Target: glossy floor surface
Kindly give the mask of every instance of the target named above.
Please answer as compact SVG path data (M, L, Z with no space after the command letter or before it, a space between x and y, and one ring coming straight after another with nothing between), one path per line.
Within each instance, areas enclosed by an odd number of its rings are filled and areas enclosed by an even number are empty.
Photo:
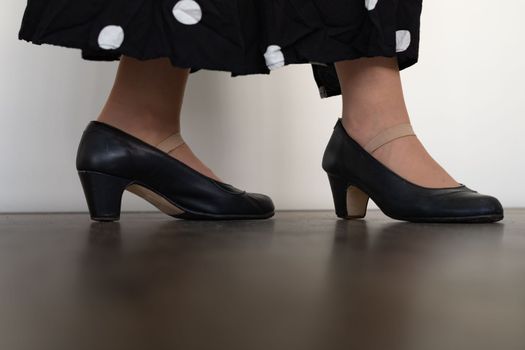
M486 349L525 349L525 210L508 209L504 221L494 224L415 224L392 221L376 211L370 211L365 221L337 220L332 212L279 212L271 220L236 222L183 222L157 213L124 213L119 223L92 223L86 214L64 214L0 215L0 350L10 350L227 349L260 350L401 349L405 350Z

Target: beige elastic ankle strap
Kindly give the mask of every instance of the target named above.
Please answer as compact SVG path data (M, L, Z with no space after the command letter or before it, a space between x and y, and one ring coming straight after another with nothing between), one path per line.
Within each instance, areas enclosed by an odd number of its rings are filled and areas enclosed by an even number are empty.
M156 147L163 151L167 153L169 153L178 147L185 143L180 133L180 131L169 136L157 145Z
M377 149L387 143L399 138L407 136L415 135L412 127L410 123L403 123L386 129L382 131L366 144L364 148L368 153L372 153Z

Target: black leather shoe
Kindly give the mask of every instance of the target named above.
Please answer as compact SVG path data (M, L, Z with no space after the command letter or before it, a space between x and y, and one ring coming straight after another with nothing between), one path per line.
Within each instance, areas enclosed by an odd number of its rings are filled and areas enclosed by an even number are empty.
M323 169L327 172L332 191L337 216L345 219L362 218L366 215L367 204L370 197L376 203L383 213L394 219L416 222L495 222L503 219L504 215L502 206L496 198L478 193L462 184L456 187L442 188L428 188L409 182L392 171L372 156L371 153L380 146L397 138L414 134L410 124L402 124L384 131L363 147L350 137L347 133L339 119L336 124L324 154L322 162Z
M176 159L160 149L108 124L92 120L84 131L77 152L76 165L92 219L98 221L114 221L120 218L122 191L127 190L142 197L170 216L183 219L211 220L264 219L274 215L274 206L270 197L262 194L248 193L229 184L217 181L200 173Z

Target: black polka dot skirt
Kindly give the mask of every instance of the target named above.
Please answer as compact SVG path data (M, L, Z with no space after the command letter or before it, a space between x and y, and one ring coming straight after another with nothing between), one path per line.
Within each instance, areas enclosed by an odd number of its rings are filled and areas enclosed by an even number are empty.
M415 64L418 59L420 18L423 0L48 0L28 0L18 38L37 44L49 44L80 49L84 59L109 61L118 59L124 55L144 60L168 56L173 65L196 71L202 69L228 71L233 76L253 74L267 74L286 65L307 63L311 65L315 82L322 98L341 94L333 62L373 56L397 57L400 70Z

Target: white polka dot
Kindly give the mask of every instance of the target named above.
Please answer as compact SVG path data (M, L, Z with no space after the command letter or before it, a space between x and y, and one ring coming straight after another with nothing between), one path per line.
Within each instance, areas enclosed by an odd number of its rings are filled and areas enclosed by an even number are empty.
M193 25L199 23L202 18L202 11L200 5L196 1L190 0L179 0L175 5L172 12L175 18L181 23L187 25Z
M365 7L370 11L374 10L378 2L378 0L365 0Z
M281 47L277 45L269 45L264 55L266 63L266 64L270 70L276 69L281 67L285 65L285 61L284 56L281 50Z
M98 39L98 44L101 48L106 50L117 49L122 45L124 38L124 31L122 27L115 25L109 25L104 27L99 34Z
M398 30L396 33L396 52L402 52L406 50L407 50L410 45L411 41L411 35L410 31L406 30Z

